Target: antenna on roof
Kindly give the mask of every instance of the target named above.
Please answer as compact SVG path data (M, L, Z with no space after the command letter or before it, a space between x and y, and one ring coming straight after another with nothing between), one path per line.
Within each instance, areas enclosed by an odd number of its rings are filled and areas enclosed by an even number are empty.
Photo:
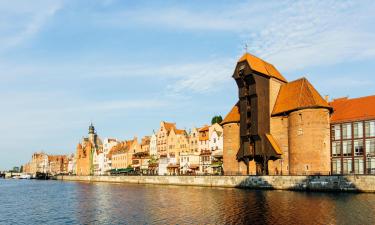
M248 44L246 43L245 42L244 47L245 53L248 53Z

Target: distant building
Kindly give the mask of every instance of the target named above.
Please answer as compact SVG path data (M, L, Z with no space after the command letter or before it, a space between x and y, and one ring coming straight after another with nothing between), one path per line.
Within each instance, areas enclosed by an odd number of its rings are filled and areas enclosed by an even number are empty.
M67 174L68 172L68 163L69 165L68 157L65 155L48 155L48 160L49 168L48 172L53 175L63 174Z
M199 142L198 140L199 146L200 158L199 169L200 173L210 173L212 172L211 165L211 152L209 148L209 127L210 126L206 125L204 126L198 130L199 134Z
M47 173L49 170L48 155L43 152L37 152L32 155L32 159L31 160L28 164L24 166L25 173L34 174L34 175L38 172L43 173Z
M223 129L219 124L215 123L216 124L211 125L209 129L209 149L211 152L211 166L212 170L211 173L216 174L220 174L222 173L223 151Z
M158 175L168 175L168 170L167 168L169 164L169 160L167 156L168 155L161 155L158 162Z
M150 155L150 148L151 136L144 136L141 140L141 146L140 144L141 152L148 152L146 153Z
M199 133L197 128L194 128L189 132L188 137L188 141L187 146L189 147L185 149L185 151L180 152L180 173L183 174L195 174L199 173L200 154L199 149Z
M36 173L48 173L53 175L60 174L67 174L68 172L68 164L69 166L68 156L64 155L49 155L43 152L37 152L32 155L32 158L30 162L26 163L23 167L23 172L26 173L33 175L36 175Z
M132 155L129 149L130 149L129 144L129 143L125 141L119 143L111 149L110 153L111 167L112 170L127 168L131 165L131 159Z
M164 174L164 167L160 170L160 166L164 166L163 163L168 162L167 169L167 174L180 174L180 156L181 152L187 152L189 148L189 144L188 135L186 131L181 129L177 129L175 123L170 123L162 121L160 124L160 127L156 135L157 139L158 152L159 162L159 173ZM165 156L168 159L164 160ZM160 158L162 160L160 163Z
M103 145L101 140L96 133L94 126L91 124L89 127L89 135L87 138L83 138L82 142L77 145L76 154L76 174L85 176L86 175L93 175L95 170L98 170L99 165L98 163L94 165L94 154L95 152L100 153L103 149Z
M169 134L172 128L176 129L176 124L163 121L160 123L160 127L157 133L156 132L157 140L157 144L158 154L159 156L166 155L167 155L168 146L168 142L167 144Z
M158 154L157 147L157 137L155 133L153 133L150 139L150 156L154 156L157 157L157 152Z
M137 153L141 152L141 148L138 142L136 136L134 139L121 142L114 146L109 153L112 165L112 170L115 169L122 169L130 167L133 167L133 155Z
M74 154L72 154L68 156L68 174L76 174L76 158Z
M112 163L110 155L110 150L120 142L116 139L114 138L105 138L103 142L103 160L104 160L102 168L101 174L108 174L109 172L112 168Z
M332 170L332 174L375 174L375 96L366 96L368 97L355 98L351 99L345 98L334 99L330 104L333 108L334 112L331 118L331 148Z

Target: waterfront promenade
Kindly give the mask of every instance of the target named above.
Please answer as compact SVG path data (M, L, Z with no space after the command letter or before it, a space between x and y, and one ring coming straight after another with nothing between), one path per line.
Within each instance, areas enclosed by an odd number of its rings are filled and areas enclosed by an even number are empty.
M238 188L253 189L267 189L284 190L307 191L326 191L349 192L368 192L375 193L375 176L358 175L342 176L323 176L313 175L311 176L58 176L57 180L70 181L101 182L120 183L145 184L172 185L191 186L214 187Z

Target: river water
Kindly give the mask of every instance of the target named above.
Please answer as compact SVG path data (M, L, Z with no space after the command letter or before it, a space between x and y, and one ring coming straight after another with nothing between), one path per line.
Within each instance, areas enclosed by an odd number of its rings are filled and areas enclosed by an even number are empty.
M21 180L8 180L0 179L0 224L375 224L375 194L335 193L316 193L281 191L265 191L222 188L127 184L94 183L53 181Z

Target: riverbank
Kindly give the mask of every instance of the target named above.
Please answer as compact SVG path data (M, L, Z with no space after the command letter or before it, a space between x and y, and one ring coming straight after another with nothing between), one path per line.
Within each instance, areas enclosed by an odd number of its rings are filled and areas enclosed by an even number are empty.
M321 176L314 175L310 176L57 176L57 180L70 181L99 182L126 183L143 184L173 185L190 186L217 187L237 188L256 189L292 190L299 191L327 191L350 192L370 192L375 193L375 176L358 175L340 176Z

